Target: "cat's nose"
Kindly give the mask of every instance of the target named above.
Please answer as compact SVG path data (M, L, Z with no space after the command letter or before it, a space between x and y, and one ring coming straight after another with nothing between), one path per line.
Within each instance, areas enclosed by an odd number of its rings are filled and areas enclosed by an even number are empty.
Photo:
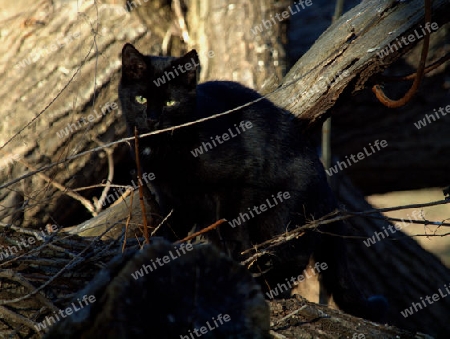
M147 118L147 123L148 127L152 130L157 128L158 126L158 120L154 119L150 119L152 118L148 119Z

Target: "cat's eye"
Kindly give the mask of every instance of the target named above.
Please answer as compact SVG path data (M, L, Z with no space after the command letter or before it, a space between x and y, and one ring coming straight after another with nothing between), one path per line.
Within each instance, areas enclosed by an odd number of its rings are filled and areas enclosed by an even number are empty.
M140 104L145 104L147 103L147 99L145 97L141 96L135 96L135 101Z
M176 103L176 101L172 100L168 100L170 101L166 101L165 105L169 107L174 106Z

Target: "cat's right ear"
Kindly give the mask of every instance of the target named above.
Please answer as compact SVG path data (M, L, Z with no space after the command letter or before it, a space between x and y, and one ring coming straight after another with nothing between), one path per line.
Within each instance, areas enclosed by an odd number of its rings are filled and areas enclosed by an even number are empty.
M145 61L145 57L131 44L128 43L123 46L122 52L122 76L125 78L130 80L141 79L144 77L147 70L147 65Z

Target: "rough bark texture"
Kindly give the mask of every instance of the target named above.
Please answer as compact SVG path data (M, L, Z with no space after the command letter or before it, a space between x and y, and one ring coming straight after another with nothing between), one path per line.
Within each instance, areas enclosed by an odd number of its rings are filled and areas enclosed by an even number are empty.
M105 182L115 164L108 164L108 158L104 151L89 154L74 161L63 161L68 157L125 136L125 125L121 118L119 109L108 109L107 103L118 105L117 90L120 65L119 57L122 45L126 42L132 42L151 53L158 53L163 37L171 22L170 14L160 15L170 11L164 1L153 1L146 4L148 10L142 6L128 13L121 5L100 4L96 6L85 1L79 8L76 2L65 3L52 7L49 2L40 2L25 13L4 23L2 29L2 45L7 46L1 56L1 77L3 85L0 90L0 96L3 100L2 115L3 122L0 128L2 157L6 157L0 169L0 181L3 185L0 194L0 201L4 202L0 212L0 219L4 222L21 221L22 226L39 228L47 223L73 225L97 213L97 208L91 214L77 201L62 191ZM33 170L56 162L61 164L7 187L7 183ZM114 161L119 162L128 151L124 143L114 150ZM137 20L139 12L143 12L148 20L159 23L156 29L146 26L144 20ZM85 197L101 196L99 188L78 192ZM65 187L58 189L52 183L59 183ZM64 38L76 36L69 41Z
M322 339L353 338L373 339L416 338L431 339L426 335L404 331L394 327L388 326L381 326L363 319L355 318L324 306L311 303L298 296L296 298L284 299L270 302L271 312L271 319L273 324L271 332L276 339L293 338L318 338Z
M216 1L190 0L188 21L190 28L190 46L199 52L202 67L201 81L214 80L230 80L240 82L251 88L260 90L264 87L270 87L279 82L286 72L286 55L285 46L287 42L287 21L278 22L275 18L276 25L269 19L280 11L284 11L289 6L289 1L283 0L274 4L272 0L240 1L232 4L225 0ZM216 57L207 58L209 51L213 51ZM266 26L262 25L265 20Z
M310 128L322 121L330 114L323 114L332 107L344 91L353 93L366 87L369 80L387 67L415 45L412 43L397 53L391 53L381 61L375 52L386 47L400 37L412 33L423 21L424 10L422 0L411 1L406 5L396 1L365 1L346 13L327 29L314 44L290 70L280 85L280 89L268 97L280 106L284 107L303 119ZM432 21L436 22L441 26L449 20L448 14L450 7L448 1L433 1L432 8ZM349 76L344 76L346 71Z

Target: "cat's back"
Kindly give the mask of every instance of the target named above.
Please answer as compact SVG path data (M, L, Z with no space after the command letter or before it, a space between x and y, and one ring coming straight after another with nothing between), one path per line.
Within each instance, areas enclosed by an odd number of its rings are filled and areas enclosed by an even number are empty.
M257 136L257 140L263 137L278 139L276 140L292 138L293 140L298 139L298 130L300 121L291 113L280 108L257 92L239 83L231 81L210 81L197 85L196 99L197 107L195 117L197 119L233 110L233 111L208 125L212 128L219 126L233 125L242 121L249 121L257 128L246 137L255 137L256 130L260 132Z
M264 98L257 92L239 83L231 81L208 81L197 86L197 102L198 108L229 110L256 101L254 104L242 108L242 112L253 110L257 108L265 111L269 110L278 111L279 109L270 101Z
M302 186L324 174L314 149L309 144L308 140L304 138L300 132L300 121L291 113L279 107L253 90L235 82L227 81L212 81L197 85L197 118L205 117L235 109L240 108L226 115L210 120L203 124L197 129L198 144L210 142L213 136L233 133L233 137L212 150L207 152L195 160L200 162L206 173L215 173L211 177L217 180L217 173L232 173L236 178L240 175L246 176L244 181L241 177L238 181L250 183L256 186L272 186L283 185L288 182L292 185L292 178L297 178L298 184ZM223 174L223 177L228 179L231 177ZM242 126L250 126L244 130Z
M197 96L200 98L215 98L226 101L235 103L240 102L244 103L246 102L255 100L261 97L259 93L239 83L231 81L209 81L199 84L197 87Z

